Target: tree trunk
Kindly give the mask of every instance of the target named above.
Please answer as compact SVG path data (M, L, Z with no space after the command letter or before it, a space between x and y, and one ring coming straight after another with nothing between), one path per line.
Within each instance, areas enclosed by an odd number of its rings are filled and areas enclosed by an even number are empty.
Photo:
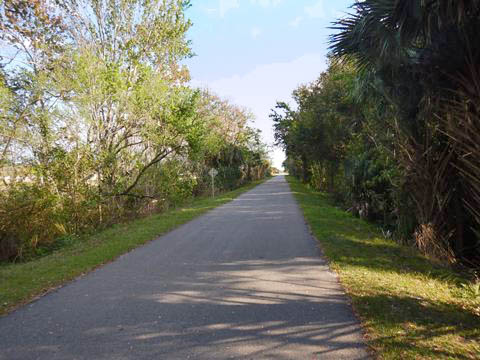
M303 182L306 183L308 182L308 164L307 159L305 155L302 155L301 159L302 161L302 172Z

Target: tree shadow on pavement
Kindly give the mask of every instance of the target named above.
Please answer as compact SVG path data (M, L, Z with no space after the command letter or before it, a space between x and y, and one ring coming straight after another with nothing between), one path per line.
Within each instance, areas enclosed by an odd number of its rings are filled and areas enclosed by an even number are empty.
M311 359L367 359L358 323L334 276L319 280L315 274L324 264L319 258L301 258L266 260L239 260L226 263L197 263L179 264L174 273L168 271L162 276L148 274L133 284L124 285L116 281L90 290L97 291L94 306L105 309L105 314L100 318L92 318L80 298L77 306L74 302L68 306L77 310L78 322L69 334L70 342L62 338L62 334L53 333L48 343L36 344L33 327L25 330L18 346L5 349L7 358L14 353L35 355L35 358L68 358L85 359L94 352L96 359L116 359L129 358L129 352L134 350L136 359L255 359L259 358L282 359L298 358L299 354L311 354ZM54 323L61 322L61 313L53 313L48 320Z

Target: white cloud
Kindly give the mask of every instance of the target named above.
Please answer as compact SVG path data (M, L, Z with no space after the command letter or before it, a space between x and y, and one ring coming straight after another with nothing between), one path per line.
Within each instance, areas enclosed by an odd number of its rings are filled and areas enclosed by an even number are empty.
M290 101L292 92L299 84L310 82L317 78L321 72L326 69L326 54L318 53L307 54L287 62L281 62L256 66L255 68L244 74L237 74L232 76L211 81L204 81L196 79L191 82L193 86L207 87L219 95L227 98L237 104L251 109L256 118L254 126L262 130L264 140L270 144L274 142L272 123L269 117L270 109L274 107L277 101ZM274 166L280 167L285 156L280 149L273 153Z
M210 15L216 15L224 18L229 11L240 7L240 0L218 0L218 8L210 8L202 7L203 11ZM285 0L250 0L250 3L256 6L257 5L266 8L275 7L282 3Z
M304 9L305 16L309 18L316 19L322 19L326 18L326 14L323 0L318 0L318 1L310 6L305 6ZM304 20L304 16L298 16L291 20L288 24L289 26L295 28L299 26Z
M215 8L203 8L206 13L209 14L215 14L218 10Z
M219 0L219 16L223 18L228 11L240 7L239 0Z
M255 39L262 33L262 29L256 26L255 26L251 28L250 33L251 37L254 39Z
M326 17L326 14L323 0L318 0L316 3L311 6L307 6L303 9L309 18L318 18L322 19Z
M296 18L289 22L289 26L297 28L303 20L303 17L301 16L297 16Z
M275 7L282 3L284 1L282 0L251 0L251 3L255 5L259 5L262 7L266 8L271 7Z

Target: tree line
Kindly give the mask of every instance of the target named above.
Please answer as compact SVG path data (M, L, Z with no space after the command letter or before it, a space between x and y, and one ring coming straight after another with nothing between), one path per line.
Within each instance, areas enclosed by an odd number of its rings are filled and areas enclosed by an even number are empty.
M477 38L480 28L480 0L459 1L445 0L422 1L366 0L352 5L352 13L334 23L328 69L316 80L293 91L295 106L279 101L270 115L274 122L276 141L285 148L287 156L285 164L289 171L317 189L329 192L350 211L381 224L386 236L393 236L399 241L414 245L425 254L448 263L460 263L476 267L480 266L480 45Z
M222 190L232 189L244 183L265 177L270 169L266 146L262 143L259 132L247 124L253 117L247 110L232 104L205 90L193 89L188 85L189 73L182 60L192 56L191 45L186 35L192 24L184 14L190 2L182 0L3 0L0 7L0 260L25 259L47 252L75 234L79 234L129 218L162 210L181 203L186 199L206 193L209 188L208 170L213 167L218 168L217 185Z

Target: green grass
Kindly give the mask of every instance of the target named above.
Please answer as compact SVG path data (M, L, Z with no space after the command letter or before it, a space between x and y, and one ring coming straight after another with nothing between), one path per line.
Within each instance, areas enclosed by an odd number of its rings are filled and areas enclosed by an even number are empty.
M391 240L385 239L375 226L357 218L333 205L327 195L313 191L293 178L288 176L288 180L310 226L330 262L331 268L339 274L340 280L351 299L355 311L364 325L368 344L381 359L480 359L480 295L475 285L469 284L466 278L419 255L414 249L396 244Z
M135 248L146 243L167 232L220 205L227 203L242 193L251 189L263 181L258 181L230 192L222 194L214 198L204 198L194 200L187 206L126 223L116 225L95 235L86 237L65 248L59 250L47 256L26 263L4 264L0 265L0 315L5 314L22 304L29 302L36 297L102 265Z

